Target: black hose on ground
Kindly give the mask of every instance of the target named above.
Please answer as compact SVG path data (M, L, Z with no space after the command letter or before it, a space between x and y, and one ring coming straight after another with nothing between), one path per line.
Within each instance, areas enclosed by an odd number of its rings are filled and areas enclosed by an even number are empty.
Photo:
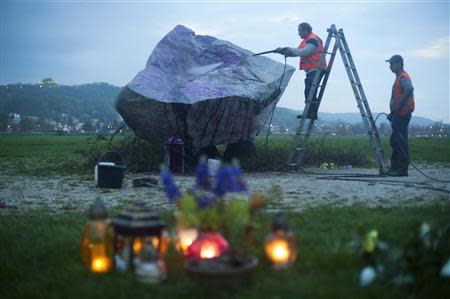
M337 173L335 174L325 173L327 174L321 173L309 172L301 168L300 169L303 173L311 175L317 175L322 176L316 179L323 180L334 180L351 181L366 182L384 184L399 185L403 185L406 187L413 186L416 188L425 189L442 192L450 194L450 191L444 188L438 188L431 185L427 183L415 182L410 182L391 180L383 180L375 179L377 180L363 179L366 177L379 177L379 175L361 174L341 174ZM441 183L450 183L450 181L446 180L442 180L434 178L428 175L414 164L415 163L410 162L410 165L425 177L433 181ZM376 123L380 115L389 116L385 113L381 111L376 117L374 122ZM406 154L400 146L400 148L404 156L406 156ZM397 133L396 138L402 138Z
M409 164L421 174L425 177L431 180L442 183L450 183L450 180L443 180L435 178L432 177L428 175L412 162L410 161L409 160ZM389 115L383 112L382 112L380 113L379 113L375 119L375 125L377 120L380 115L385 115L387 118L388 116ZM397 140L402 138L403 137L398 134L396 134L394 140L398 143L399 141ZM407 156L407 153L405 153L402 147L399 147L405 157Z

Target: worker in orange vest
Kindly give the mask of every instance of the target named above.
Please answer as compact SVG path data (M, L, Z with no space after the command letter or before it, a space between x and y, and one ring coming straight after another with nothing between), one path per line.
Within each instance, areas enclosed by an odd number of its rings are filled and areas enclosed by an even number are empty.
M302 40L298 48L285 47L276 49L275 52L283 55L287 57L300 57L299 69L306 71L305 88L304 92L305 96L305 103L308 96L315 76L317 72L320 72L319 84L324 74L324 70L327 66L325 60L323 62L321 66L318 65L323 51L323 43L319 36L312 32L312 27L307 23L301 23L298 27L298 33ZM320 104L317 98L317 94L314 94L312 100L309 110L307 113L306 118L313 119L317 119L317 112ZM302 116L299 114L298 118Z
M396 76L392 91L390 102L390 109L391 113L387 116L391 123L392 132L390 138L390 144L392 148L391 167L387 174L391 176L408 176L409 158L408 133L408 128L411 117L415 107L413 91L414 91L411 79L407 72L404 69L404 65L403 58L399 55L393 55L391 58L385 61L390 63L390 69Z

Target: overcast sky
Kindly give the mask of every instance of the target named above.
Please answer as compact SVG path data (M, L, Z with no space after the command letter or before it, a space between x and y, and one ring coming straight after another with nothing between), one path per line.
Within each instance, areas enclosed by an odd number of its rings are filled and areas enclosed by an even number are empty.
M327 28L333 23L339 28L343 28L371 107L372 111L387 111L394 77L384 60L395 54L404 55L405 68L412 77L416 102L416 115L449 122L449 1L327 1L291 1L281 2L222 1L218 3L206 1L12 1L1 1L1 83L29 82L34 83L46 77L52 77L61 84L69 85L96 82L106 82L123 87L142 69L155 46L164 35L179 23L188 27L198 34L209 34L255 52L270 50L280 46L298 47L300 40L297 34L297 25L301 22L310 22L314 32L326 40ZM357 112L356 103L341 60L337 57L320 110L324 112ZM296 71L278 105L301 110L304 106L303 89L304 72ZM298 58L288 58L288 63L298 68ZM283 57L272 53L269 57L282 62Z

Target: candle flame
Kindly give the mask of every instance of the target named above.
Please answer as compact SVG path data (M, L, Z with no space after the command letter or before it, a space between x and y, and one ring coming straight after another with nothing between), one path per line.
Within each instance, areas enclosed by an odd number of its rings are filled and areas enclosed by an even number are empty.
M187 250L190 245L197 239L198 235L198 233L196 229L180 229L178 232L178 248L185 254L187 254Z
M275 263L284 263L288 261L289 259L290 253L287 242L283 240L278 240L273 243L272 248L271 254L272 258Z
M141 240L137 238L136 238L133 243L133 251L134 255L138 255L140 252L143 246L143 242L141 242Z
M101 243L99 244L91 244L91 271L94 272L108 272L110 268L111 264L111 262L106 253L106 248L105 244Z
M218 249L216 244L209 242L205 242L205 244L202 244L202 246L200 252L200 257L203 259L208 259L212 258L217 257L220 255L219 249Z
M109 262L107 258L105 257L97 257L92 260L91 267L92 272L107 272L109 268Z
M151 240L152 244L154 248L158 248L159 246L160 241L158 237L154 236L153 236Z

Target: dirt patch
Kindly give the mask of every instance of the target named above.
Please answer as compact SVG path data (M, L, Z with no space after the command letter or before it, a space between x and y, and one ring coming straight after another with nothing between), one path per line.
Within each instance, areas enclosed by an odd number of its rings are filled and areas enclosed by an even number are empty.
M379 177L375 169L356 168L349 170L335 170L307 169L307 171L323 174L319 175L300 173L273 172L244 174L251 191L266 191L274 185L280 185L284 192L283 200L269 205L268 209L285 209L298 211L307 208L326 205L335 206L344 206L356 204L363 204L370 207L413 206L439 203L450 204L449 193L442 190L450 190L450 184L434 182L424 177L414 169L410 169L410 176L401 178ZM144 176L158 177L157 174L127 174L122 189L101 189L96 187L93 179L85 180L77 176L40 177L11 175L4 171L0 175L0 186L2 190L0 196L0 213L5 214L15 211L23 211L33 209L47 209L53 212L76 211L84 211L93 200L98 197L104 200L108 207L116 207L125 206L136 201L144 201L151 207L155 209L170 209L174 206L168 203L161 186L136 188L132 184L132 179ZM450 166L442 164L426 164L419 167L432 177L446 180L450 179ZM176 180L182 191L193 185L194 181L194 176L177 176ZM333 174L343 175L337 181ZM356 175L369 175L362 177Z

